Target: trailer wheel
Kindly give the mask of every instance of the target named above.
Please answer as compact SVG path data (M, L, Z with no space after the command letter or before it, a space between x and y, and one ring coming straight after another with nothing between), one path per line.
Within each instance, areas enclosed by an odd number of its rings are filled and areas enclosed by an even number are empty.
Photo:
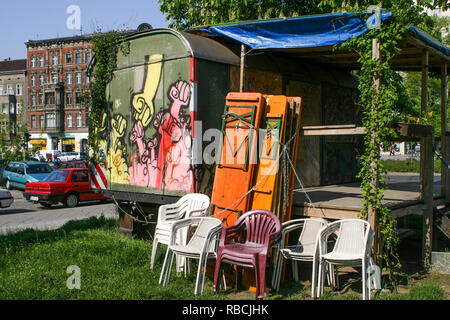
M65 206L69 208L73 208L77 206L79 202L79 200L78 195L74 193L71 193L67 195L64 202Z

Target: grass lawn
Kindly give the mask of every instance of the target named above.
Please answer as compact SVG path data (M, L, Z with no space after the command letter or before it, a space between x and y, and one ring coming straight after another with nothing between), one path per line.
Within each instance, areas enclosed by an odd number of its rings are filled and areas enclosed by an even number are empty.
M381 162L387 171L388 172L410 172L419 173L420 171L420 161L414 159L402 160L392 160L389 159L385 160L381 160ZM441 160L437 159L439 160L434 160L434 172L437 173L441 173Z
M256 294L232 288L214 295L211 280L207 281L204 294L196 299L193 294L195 278L195 271L186 277L177 277L173 267L170 284L166 288L158 285L163 258L161 253L153 273L149 269L151 241L132 239L118 233L117 222L103 219L92 218L84 221L70 222L58 230L39 232L28 230L12 235L0 237L0 300L54 300L76 299L91 300L110 300L114 299L139 300L181 300L202 299L215 300L240 298L254 300ZM447 299L439 284L441 280L437 279L419 284L403 295L382 294L375 299ZM267 299L281 299L285 300L298 299L310 299L310 284L308 280L298 282L288 281L282 285L279 293L268 295ZM73 273L67 273L67 268L73 265L79 266L81 273L81 288L69 290L67 286L67 280ZM358 290L345 293L326 293L322 299L361 299Z

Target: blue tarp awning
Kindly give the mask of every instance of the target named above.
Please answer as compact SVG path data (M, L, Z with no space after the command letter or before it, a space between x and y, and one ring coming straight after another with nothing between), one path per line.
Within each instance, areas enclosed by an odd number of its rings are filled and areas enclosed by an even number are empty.
M235 40L248 46L253 49L273 49L306 48L336 45L356 37L360 36L368 31L366 24L365 18L359 15L344 12L346 13L327 14L321 15L305 16L290 18L264 20L217 26L202 30L212 35L224 36ZM391 12L382 11L381 20L384 21L392 16Z
M212 36L223 36L229 38L246 45L254 50L295 49L331 46L342 43L350 39L360 36L369 31L365 20L370 20L369 15L365 14L360 15L353 13L343 12L345 13L338 13L287 18L261 20L216 26L205 28L201 30ZM412 37L417 39L439 51L442 55L449 56L450 52L449 48L442 44L440 42L414 26L410 26L410 30ZM387 11L381 11L381 21L383 22L392 17L392 13Z

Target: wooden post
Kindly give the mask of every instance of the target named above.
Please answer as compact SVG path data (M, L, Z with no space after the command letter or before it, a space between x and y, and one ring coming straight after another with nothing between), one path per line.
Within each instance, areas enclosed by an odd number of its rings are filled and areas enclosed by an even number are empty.
M447 85L447 63L443 62L441 66L441 154L444 159L450 164L450 151L448 148L448 143L446 133L448 125L447 108L448 98L447 94L448 90ZM448 168L442 163L441 166L441 193L446 200L450 202L450 176Z
M422 72L421 95L421 116L425 118L427 110L428 92L428 71L429 55L427 50L423 48L422 55ZM423 148L425 143L425 138L421 136L420 143L421 150L420 153L420 187L423 193L424 183L424 166L425 164Z
M241 53L240 70L240 92L243 92L244 90L244 77L245 59L245 44L241 44Z
M434 169L434 154L433 150L434 142L434 127L430 126L430 133L423 139L424 143L421 147L421 154L423 154L424 161L423 172L424 173L423 180L423 186L422 195L424 203L423 218L423 235L422 256L422 260L425 267L431 262L431 258L433 230L433 193L434 185L433 187Z
M369 206L368 211L368 221L375 233L373 246L375 253L380 253L381 247L380 235L379 233L377 219L377 211L375 207ZM372 177L370 184L372 190L377 190L379 187L379 182L378 165L376 161L372 161L371 165L371 169ZM380 43L376 39L372 39L372 59L376 60L380 59ZM374 146L378 138L376 130L374 132L370 132L371 138L371 142ZM374 87L377 93L380 86L380 78L374 78ZM378 261L378 255L375 255L375 262L380 265L381 261ZM377 112L374 110L374 106L372 106L371 113ZM377 151L380 152L380 150Z

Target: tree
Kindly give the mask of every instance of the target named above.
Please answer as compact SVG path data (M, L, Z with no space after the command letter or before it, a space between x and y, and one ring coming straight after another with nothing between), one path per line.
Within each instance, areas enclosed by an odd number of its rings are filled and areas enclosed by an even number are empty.
M371 5L377 5L387 9L399 6L399 1L393 0L378 1L362 0L247 0L236 0L232 1L226 0L158 0L160 11L166 14L167 18L170 22L169 27L181 30L204 25L211 25L236 22L238 21L262 19L297 16L344 11L351 11L366 8ZM448 9L449 5L446 0L418 0L418 5L431 9L440 8L444 10ZM415 3L411 0L407 5L414 7Z

